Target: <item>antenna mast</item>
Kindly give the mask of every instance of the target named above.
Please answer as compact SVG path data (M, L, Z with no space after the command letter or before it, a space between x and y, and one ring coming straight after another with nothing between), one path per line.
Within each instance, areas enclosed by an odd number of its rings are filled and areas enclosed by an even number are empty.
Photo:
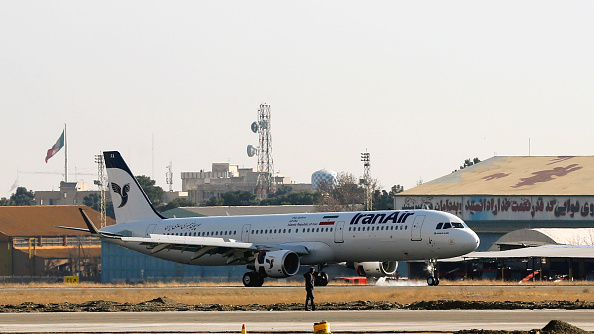
M258 155L258 164L257 171L258 175L257 180L256 187L258 198L263 199L269 194L275 192L276 188L274 180L274 167L272 155L272 146L270 114L270 106L264 103L262 103L258 111L258 121L252 123L251 128L253 132L259 134L259 147L255 148L251 145L248 146L248 156Z

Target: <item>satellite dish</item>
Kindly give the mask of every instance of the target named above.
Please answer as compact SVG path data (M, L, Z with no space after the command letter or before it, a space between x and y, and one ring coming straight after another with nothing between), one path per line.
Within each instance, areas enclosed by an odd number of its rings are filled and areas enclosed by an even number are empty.
M259 132L258 131L258 124L257 122L253 122L251 125L251 130L255 133Z
M247 154L249 157L253 157L257 152L257 149L252 145L248 145L247 148Z

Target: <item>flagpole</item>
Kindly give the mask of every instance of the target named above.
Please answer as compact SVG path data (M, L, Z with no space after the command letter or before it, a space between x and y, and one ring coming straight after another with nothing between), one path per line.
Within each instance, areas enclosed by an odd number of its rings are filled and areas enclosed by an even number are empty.
M66 126L66 122L64 125L64 140L65 158L65 173L64 182L68 182L68 160L67 141Z

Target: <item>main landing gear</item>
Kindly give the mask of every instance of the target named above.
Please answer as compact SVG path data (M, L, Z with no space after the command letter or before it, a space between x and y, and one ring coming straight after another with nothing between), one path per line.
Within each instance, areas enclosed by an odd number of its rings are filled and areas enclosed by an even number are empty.
M244 286L249 287L260 287L263 285L264 281L264 277L255 271L249 271L244 274L242 280Z
M325 265L322 264L318 265L318 270L315 274L315 283L314 281L315 286L326 286L329 282L329 277L327 273L323 271L324 266Z
M439 285L439 278L435 276L437 261L436 259L428 259L430 260L426 261L427 266L426 270L427 270L429 276L427 278L427 284L430 286L435 286Z

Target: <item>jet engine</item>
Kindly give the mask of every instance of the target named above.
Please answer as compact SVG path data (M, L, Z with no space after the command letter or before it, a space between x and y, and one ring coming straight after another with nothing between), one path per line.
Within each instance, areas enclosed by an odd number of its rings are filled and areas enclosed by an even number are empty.
M355 262L353 265L359 276L378 277L391 276L395 274L397 270L398 266L398 261L389 261L387 262Z
M300 265L300 258L295 252L286 250L281 250L277 251L263 251L258 254L255 261L255 270L262 275L275 278L285 278L294 275L298 272Z

